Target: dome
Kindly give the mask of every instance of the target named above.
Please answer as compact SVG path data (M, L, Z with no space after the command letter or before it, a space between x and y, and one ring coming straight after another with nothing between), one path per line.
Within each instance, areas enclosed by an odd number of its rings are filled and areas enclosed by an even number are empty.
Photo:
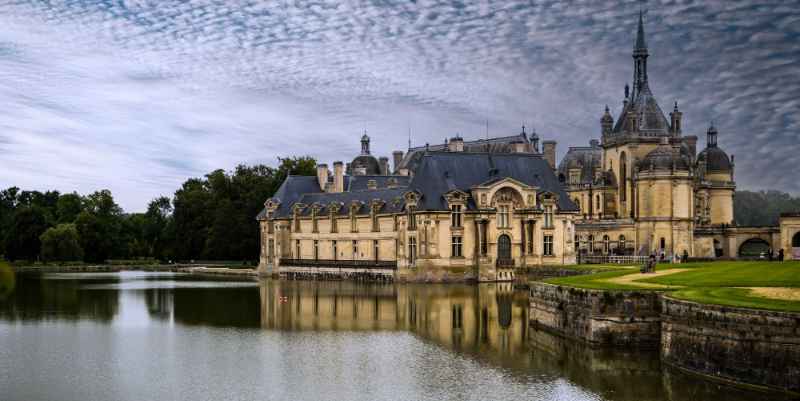
M355 176L359 168L364 168L364 175L381 175L381 171L379 162L374 156L368 155L360 155L353 159L350 165L350 170L348 173Z
M670 170L673 168L680 170L689 170L689 164L686 158L673 148L668 142L668 138L663 137L658 147L646 155L639 163L639 170L647 170L651 168L658 169L665 169Z
M731 164L728 155L721 149L717 147L706 147L698 156L697 163L698 167L705 164L706 171L731 171Z
M611 169L606 171L602 172L599 178L596 182L597 185L605 186L610 187L617 187L617 182L616 177Z

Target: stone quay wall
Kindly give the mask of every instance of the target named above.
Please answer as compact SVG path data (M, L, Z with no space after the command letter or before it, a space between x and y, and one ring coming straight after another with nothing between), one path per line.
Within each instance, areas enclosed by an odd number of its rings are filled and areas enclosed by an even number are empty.
M728 381L800 393L800 314L729 307L696 303L662 296L661 359L666 363L693 372Z
M651 291L607 291L572 288L542 283L531 283L530 319L531 325L560 335L585 341L594 345L632 346L643 347L657 347L660 339L660 314L661 308L659 295Z

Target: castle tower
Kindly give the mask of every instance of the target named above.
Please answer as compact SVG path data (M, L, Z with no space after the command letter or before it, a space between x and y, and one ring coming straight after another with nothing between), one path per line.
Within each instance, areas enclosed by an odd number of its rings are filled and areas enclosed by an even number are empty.
M707 147L697 156L697 169L708 192L708 216L712 225L733 224L733 199L735 188L733 180L733 164L726 153L718 147L717 140L718 132L712 123L707 132Z

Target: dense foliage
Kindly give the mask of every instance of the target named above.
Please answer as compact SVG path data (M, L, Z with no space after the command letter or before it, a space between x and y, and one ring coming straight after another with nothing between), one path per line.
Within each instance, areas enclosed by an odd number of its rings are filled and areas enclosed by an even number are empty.
M301 175L315 175L315 160L309 157L279 159L279 167L239 165L232 173L217 169L202 178L190 178L175 193L172 199L162 196L151 201L144 213L124 213L107 189L84 196L74 193L22 191L15 187L0 191L0 253L10 260L76 261L101 262L111 259L155 258L163 261L174 260L222 260L255 261L259 253L258 225L255 217L263 206L263 202L275 192L288 174Z
M800 197L792 197L790 194L779 191L772 190L768 191L736 191L734 199L734 219L737 225L742 226L776 226L779 222L779 217L781 213L790 212L800 212Z

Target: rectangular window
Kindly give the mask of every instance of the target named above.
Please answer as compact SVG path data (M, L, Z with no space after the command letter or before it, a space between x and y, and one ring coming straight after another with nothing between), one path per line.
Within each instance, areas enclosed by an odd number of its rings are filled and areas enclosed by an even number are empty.
M547 228L552 228L553 226L553 207L551 206L545 206L544 211L544 226Z
M534 240L533 236L534 232L533 227L534 229L534 225L533 221L529 221L526 227L527 254L533 254L533 248Z
M299 233L301 232L301 224L299 216L299 212L295 212L294 217L294 232Z
M274 222L270 220L270 221L267 222L267 230L268 234L273 234L274 232Z
M333 213L331 213L330 216L330 225L331 227L330 232L333 233L337 233L338 231L337 226L337 222L336 215Z
M355 212L351 212L350 218L351 222L351 232L354 233L358 232L357 219Z
M373 250L374 260L377 261L379 260L379 241L377 240L373 240Z
M411 206L408 209L407 215L408 219L408 229L411 230L416 230L416 225L417 227L416 220L415 211L415 207Z
M460 228L462 225L462 206L460 205L453 205L451 208L452 213L451 214L451 226L455 228Z
M314 240L313 242L314 260L318 260L319 258L319 245L318 240Z
M408 254L409 258L409 264L414 265L416 258L417 246L415 237L409 237L408 241L409 245L408 246L409 250Z
M268 242L268 257L271 261L274 256L274 241L273 239L269 239Z
M338 241L334 240L332 242L332 259L334 260L338 260L338 255L337 242Z
M398 217L397 215L393 215L393 231L398 231Z
M480 239L481 237L480 251L481 255L486 255L488 252L487 226L488 226L487 222L482 222L480 225Z
M551 235L545 235L544 237L543 235L544 241L543 246L544 244L543 254L546 256L553 256L553 236Z
M357 260L358 258L358 242L357 240L353 240L352 243L352 260Z
M462 257L462 237L460 236L453 236L451 240L451 257Z
M509 207L506 205L502 205L498 207L498 227L502 228L506 228L509 227Z
M378 215L373 211L372 216L371 214L372 226L372 231L374 232L378 232L380 231Z
M312 232L314 233L318 233L318 222L317 213L316 209L312 211Z
M295 247L295 259L301 259L301 247L300 240L296 240Z

